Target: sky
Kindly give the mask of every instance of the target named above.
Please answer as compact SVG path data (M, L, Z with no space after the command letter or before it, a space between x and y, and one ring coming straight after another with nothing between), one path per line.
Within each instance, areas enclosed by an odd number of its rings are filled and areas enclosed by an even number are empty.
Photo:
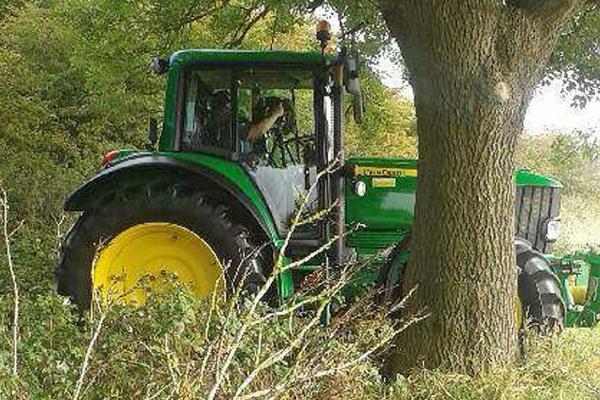
M573 133L579 131L589 131L593 133L600 139L600 101L591 102L583 109L574 108L570 106L571 101L570 97L561 94L561 81L556 81L547 86L539 87L529 107L525 120L525 131L532 134L541 134L553 132ZM406 97L412 97L411 87L401 77L400 69L390 58L382 57L374 66L386 86L400 90Z
M556 81L547 86L539 87L529 106L524 123L526 132L532 134L540 134L556 132L567 133L574 133L578 131L588 131L592 133L600 140L600 101L591 102L583 109L577 109L570 106L571 100L561 94L561 81ZM396 88L408 97L412 97L412 91L409 85L403 80L400 67L394 63L391 58L384 55L378 61L374 67L385 85L392 88ZM331 22L333 33L339 33L339 25L329 9L320 8L314 13L319 18L324 18Z

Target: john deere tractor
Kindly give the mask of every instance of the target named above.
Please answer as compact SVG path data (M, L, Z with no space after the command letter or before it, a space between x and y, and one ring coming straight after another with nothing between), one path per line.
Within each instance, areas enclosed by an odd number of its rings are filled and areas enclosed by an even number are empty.
M278 275L276 298L282 303L292 295L308 272L321 268L338 268L349 259L384 254L363 273L363 283L398 280L410 252L408 237L413 220L418 161L410 159L344 158L343 143L345 105L352 104L356 120L361 120L362 104L355 56L344 50L328 52L324 43L320 52L220 50L185 50L174 53L168 60L153 59L152 70L167 77L162 131L158 134L156 121L150 124L150 142L146 150L117 150L105 154L100 172L66 199L65 210L80 213L80 217L66 237L56 271L59 294L70 296L83 310L91 305L92 293L137 304L144 302L146 291L135 289L140 279L149 277L149 286L159 286L166 275L178 278L199 298L206 297L223 281L224 290L239 286L250 292L257 291L272 271L283 245L287 246L278 262L289 263L331 243L324 256ZM597 282L600 277L600 262L588 254L555 261L550 255L558 236L560 184L547 177L523 170L516 172L515 218L519 297L524 319L539 324L594 325L600 306ZM298 228L292 226L300 204L306 199L305 213L323 214L322 218ZM587 261L584 275L577 260Z

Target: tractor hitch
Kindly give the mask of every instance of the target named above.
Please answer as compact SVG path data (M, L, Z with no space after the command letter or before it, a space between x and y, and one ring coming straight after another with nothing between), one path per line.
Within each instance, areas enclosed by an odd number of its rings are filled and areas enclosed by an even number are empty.
M567 311L565 325L568 327L595 327L600 319L600 248L591 248L585 252L575 252L553 260L552 267L554 272L558 277L561 283Z

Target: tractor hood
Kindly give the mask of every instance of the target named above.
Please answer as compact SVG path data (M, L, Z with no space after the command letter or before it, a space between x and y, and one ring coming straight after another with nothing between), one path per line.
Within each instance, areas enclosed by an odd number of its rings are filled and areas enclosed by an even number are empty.
M411 228L414 216L415 195L417 179L417 160L397 158L386 159L382 158L350 158L346 165L346 180L345 184L346 206L346 222L350 225L360 223L366 227L348 237L351 244L360 247L382 248L397 241L399 236ZM543 175L526 170L518 170L515 175L515 183L518 188L558 188L562 187L560 182Z

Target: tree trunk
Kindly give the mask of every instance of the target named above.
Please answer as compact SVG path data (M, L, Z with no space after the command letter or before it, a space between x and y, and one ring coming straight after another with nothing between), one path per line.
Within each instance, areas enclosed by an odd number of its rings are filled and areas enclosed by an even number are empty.
M389 29L400 45L414 91L419 142L419 173L411 261L403 280L403 293L416 286L417 290L407 305L407 313L428 312L430 318L406 330L398 340L398 350L390 359L391 372L406 372L415 367L435 368L440 367L454 371L476 374L496 365L513 362L517 354L517 335L514 318L517 277L513 245L514 173L514 155L518 135L522 130L525 111L555 42L560 25L573 8L572 1L546 1L547 8L540 7L534 0L504 4L498 0L398 0L388 0L381 4Z

